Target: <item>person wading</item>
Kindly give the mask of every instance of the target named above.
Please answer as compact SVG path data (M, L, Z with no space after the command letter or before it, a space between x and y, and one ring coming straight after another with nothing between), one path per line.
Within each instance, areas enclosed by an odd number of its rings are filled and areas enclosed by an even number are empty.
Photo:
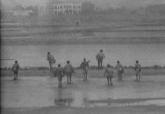
M50 72L54 72L53 71L52 65L55 64L56 60L54 58L50 53L51 52L48 52L47 57L47 59L49 63L50 68Z
M70 61L67 61L67 65L65 65L64 70L65 70L65 74L67 77L67 83L70 84L71 84L71 79L72 75L74 72L74 70L71 64L70 65Z
M103 54L103 50L99 50L101 51L96 55L96 59L98 63L98 70L103 68L102 67L103 60L105 57L104 52Z
M56 71L58 80L58 84L59 86L57 87L61 88L62 86L62 78L64 77L65 73L64 69L62 68L60 64L58 64L58 67Z
M105 70L104 77L108 78L107 79L108 85L111 85L109 84L113 85L112 80L114 72L112 67L108 64L106 69Z
M117 61L117 64L115 68L117 69L118 79L119 80L121 81L122 79L122 74L124 73L124 69L121 63L119 62L121 61Z
M82 68L84 77L84 81L87 81L87 77L88 73L89 63L91 61L86 61L85 57L84 60L81 64L80 67Z
M140 81L140 78L141 66L139 63L139 61L136 61L135 67L136 79L138 81Z
M12 67L12 72L14 73L14 77L13 80L17 80L18 79L18 75L19 67L18 61L15 61L15 63Z

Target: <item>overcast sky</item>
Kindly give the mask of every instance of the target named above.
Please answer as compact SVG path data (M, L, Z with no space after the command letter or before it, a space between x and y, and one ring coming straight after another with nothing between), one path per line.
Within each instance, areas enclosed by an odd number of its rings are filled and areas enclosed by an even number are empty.
M79 1L81 2L86 1L90 1L94 3L98 6L103 8L114 7L121 7L134 8L144 6L151 4L160 4L165 3L165 0L73 0L75 1ZM14 5L12 4L17 4L15 3L22 4L24 6L35 5L39 5L43 4L48 0L1 0L2 4L4 4L10 6L10 7ZM63 0L53 0L56 1L65 1ZM66 1L68 0L64 0Z

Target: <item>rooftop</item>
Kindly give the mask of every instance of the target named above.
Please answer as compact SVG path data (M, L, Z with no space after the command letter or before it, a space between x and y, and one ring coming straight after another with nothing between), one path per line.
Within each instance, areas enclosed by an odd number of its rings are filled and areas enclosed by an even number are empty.
M48 0L47 4L50 4L54 3L59 4L68 3L77 4L81 3L81 2L73 0L64 0L58 1L52 0Z

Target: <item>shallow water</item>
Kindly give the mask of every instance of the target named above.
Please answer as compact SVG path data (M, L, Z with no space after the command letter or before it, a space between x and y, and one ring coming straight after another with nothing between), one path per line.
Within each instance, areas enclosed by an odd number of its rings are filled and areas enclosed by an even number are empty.
M79 66L83 59L84 58L91 61L89 65L97 65L96 56L96 55L102 48L105 54L105 58L103 62L103 65L107 65L108 63L114 66L116 65L116 60L120 60L123 65L126 66L134 65L136 60L139 60L142 66L149 66L158 65L165 66L165 45L163 44L118 44L100 45L96 44L91 45L87 44L89 45L39 45L31 46L33 45L6 46L2 46L2 53L1 51L2 57L0 58L9 59L14 59L18 60L21 67L40 66L49 66L47 60L46 55L47 57L47 52L51 52L54 57L55 57L56 61L57 64L55 66L60 63L60 64L65 65L67 60L70 60L73 66ZM15 61L1 61L1 66L4 67L11 67L14 62Z
M88 104L88 107L119 107L134 106L147 106L151 105L160 106L165 106L165 99L162 99L158 100L146 100L138 102L126 103L98 103Z
M106 107L110 106L111 107L134 106L143 106L150 105L165 106L165 80L164 76L144 76L141 82L134 81L134 77L129 78L125 76L124 81L117 81L117 79L113 79L113 86L108 86L106 79L101 79L91 78L86 82L82 81L82 79L73 78L72 84L66 84L66 78L64 78L63 83L63 88L58 88L58 83L56 78L46 77L39 77L20 77L20 79L14 82L11 77L6 77L2 79L2 85L1 89L2 97L2 107L7 108L31 107L38 107L59 106L82 107Z

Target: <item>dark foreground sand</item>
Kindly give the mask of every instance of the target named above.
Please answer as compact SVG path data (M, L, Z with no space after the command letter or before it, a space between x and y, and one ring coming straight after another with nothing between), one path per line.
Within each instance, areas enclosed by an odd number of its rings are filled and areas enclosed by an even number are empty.
M28 108L22 109L24 108L12 109L2 109L2 114L165 114L165 106L160 107L156 106L137 106L135 107L125 107L105 108L79 108L63 107L52 107L38 108L34 108L26 109Z

